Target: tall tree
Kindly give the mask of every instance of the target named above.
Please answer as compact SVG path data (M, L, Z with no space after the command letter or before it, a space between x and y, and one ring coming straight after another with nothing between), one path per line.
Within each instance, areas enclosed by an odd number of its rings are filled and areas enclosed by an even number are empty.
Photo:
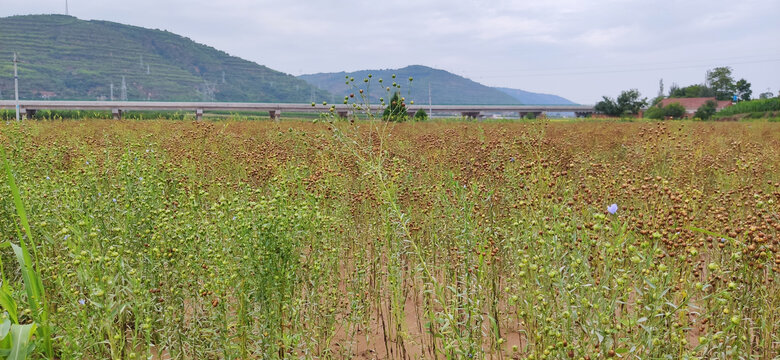
M663 79L659 79L659 90L658 94L651 102L651 106L653 106L659 103L665 98L664 93L664 84Z
M731 67L725 66L727 67L717 67L707 72L706 76L709 87L715 91L715 95L718 100L727 100L731 98L735 90L735 86Z
M736 82L735 87L736 93L741 101L749 101L751 98L752 92L751 88L751 84L744 79L740 79L740 80Z
M637 89L632 89L630 90L624 91L619 95L617 99L617 103L623 113L632 114L637 114L642 107L647 105L647 98L641 98L640 100L641 94Z
M596 112L605 114L611 116L618 116L630 114L637 114L642 107L647 105L647 98L641 98L640 100L641 95L637 89L633 89L621 92L616 101L606 96L603 96L603 100L597 103L594 108Z
M595 104L594 109L597 113L601 113L610 116L620 116L622 113L621 109L613 99L603 95L603 100Z
M678 87L674 87L670 89L670 98L684 98L707 97L715 97L716 95L715 91L705 85L690 85L682 88Z
M679 92L680 90L680 86L673 82L669 89L669 97L674 97L673 95Z

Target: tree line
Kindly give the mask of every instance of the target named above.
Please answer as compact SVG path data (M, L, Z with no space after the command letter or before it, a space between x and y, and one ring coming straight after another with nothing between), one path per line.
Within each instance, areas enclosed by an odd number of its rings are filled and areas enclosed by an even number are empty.
M611 116L633 116L639 114L640 110L646 106L650 105L644 115L650 118L663 118L668 117L679 118L685 115L685 108L678 103L673 103L661 108L660 102L666 98L688 98L711 97L717 100L733 100L735 96L737 101L750 101L752 95L751 84L744 79L734 80L732 67L716 67L706 72L706 84L697 84L681 87L676 84L670 86L668 96L664 96L664 89L663 80L659 81L659 95L649 101L647 97L642 97L637 88L624 91L615 99L605 96L595 106L595 112ZM694 116L703 119L708 119L716 113L717 102L712 100L707 102L699 108ZM768 90L759 95L760 99L773 98L773 93Z

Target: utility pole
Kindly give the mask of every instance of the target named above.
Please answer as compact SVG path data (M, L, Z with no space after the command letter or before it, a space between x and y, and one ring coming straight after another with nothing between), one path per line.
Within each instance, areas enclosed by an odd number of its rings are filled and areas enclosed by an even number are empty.
M150 73L150 66L151 65L147 64L146 74L149 75Z
M121 95L121 101L127 101L127 89L126 85L125 76L122 76Z
M110 101L114 101L114 85L112 81L110 84Z
M14 60L13 58L14 66L14 77L15 99L16 121L20 121L20 109L18 89L18 77L17 66L18 60L16 52L14 52Z
M432 103L431 98L432 100L431 93L431 85L429 81L428 86L429 104L429 113L428 115L430 119L432 116Z

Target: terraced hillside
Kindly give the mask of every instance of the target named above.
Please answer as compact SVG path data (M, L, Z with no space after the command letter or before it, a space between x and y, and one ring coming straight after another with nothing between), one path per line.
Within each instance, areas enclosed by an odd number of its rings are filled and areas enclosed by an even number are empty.
M261 65L234 56L167 31L154 30L104 21L86 21L63 15L30 15L0 18L0 99L13 97L12 52L18 52L20 57L20 96L26 99L40 98L93 100L110 97L112 83L116 100L121 97L122 76L125 77L127 100L190 101L201 100L271 102L307 102L313 99L327 99L331 97L327 92L315 89L304 81Z

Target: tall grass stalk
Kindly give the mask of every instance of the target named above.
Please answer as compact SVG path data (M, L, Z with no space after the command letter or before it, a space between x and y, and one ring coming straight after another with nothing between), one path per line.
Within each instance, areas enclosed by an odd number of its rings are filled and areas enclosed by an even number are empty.
M21 269L32 317L38 327L45 355L50 359L54 357L49 319L49 313L45 290L37 266L37 251L19 189L14 178L11 165L6 155L5 147L0 147L0 154L2 158L6 176L6 181L11 191L18 219L21 224L21 231L16 225L17 237L20 245L10 243ZM32 246L34 258L30 255L27 241ZM6 286L7 277L3 274L3 286Z

